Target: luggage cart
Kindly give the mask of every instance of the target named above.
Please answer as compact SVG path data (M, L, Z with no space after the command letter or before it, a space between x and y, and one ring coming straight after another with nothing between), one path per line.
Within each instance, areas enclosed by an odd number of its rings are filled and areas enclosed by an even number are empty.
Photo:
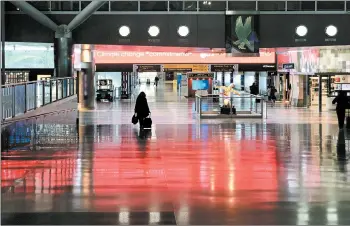
M106 102L113 102L115 98L114 92L114 88L112 79L99 79L97 82L96 99L97 101Z

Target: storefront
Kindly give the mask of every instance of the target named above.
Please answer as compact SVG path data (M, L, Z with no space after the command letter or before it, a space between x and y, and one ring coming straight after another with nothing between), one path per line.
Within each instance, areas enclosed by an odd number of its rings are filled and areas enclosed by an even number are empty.
M282 80L283 86L279 91L283 96L283 100L289 100L293 106L317 108L320 111L335 109L335 105L331 103L333 99L337 94L339 90L343 87L342 84L346 84L350 82L350 46L335 46L331 47L321 47L277 49L278 75L283 78ZM286 93L290 95L290 99L288 99Z
M259 56L239 57L231 56L227 56L224 49L198 48L174 47L131 46L114 46L96 45L94 51L94 57L97 68L108 68L109 71L120 71L121 65L123 65L124 70L135 72L139 74L145 72L152 73L153 78L157 72L157 76L164 78L164 83L180 83L182 75L190 72L197 73L203 73L214 72L214 80L218 80L222 85L234 83L237 89L249 91L249 87L255 82L262 85L259 86L261 93L266 93L269 74L276 72L275 57L275 49L260 49Z

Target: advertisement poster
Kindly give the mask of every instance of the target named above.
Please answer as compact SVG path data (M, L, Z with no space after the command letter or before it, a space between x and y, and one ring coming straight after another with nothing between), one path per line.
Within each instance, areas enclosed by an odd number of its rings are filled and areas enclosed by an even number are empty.
M257 51L258 55L249 55L245 54L236 56L228 56L224 48L220 49L200 48L167 47L131 46L109 45L95 45L94 52L94 59L96 64L195 64L220 64L275 64L275 48L262 48ZM197 67L195 71L201 69Z
M226 53L233 56L236 55L259 55L258 23L258 16L252 15L226 15L225 20L225 41Z

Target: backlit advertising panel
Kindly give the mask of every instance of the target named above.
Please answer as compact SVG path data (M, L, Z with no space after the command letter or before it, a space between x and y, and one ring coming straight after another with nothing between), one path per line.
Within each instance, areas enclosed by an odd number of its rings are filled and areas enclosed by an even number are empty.
M168 47L154 47L116 46L96 45L94 51L95 63L98 64L187 64L261 64L275 64L275 49L265 48L259 50L259 56L237 57L233 57L227 56L224 49L196 48Z

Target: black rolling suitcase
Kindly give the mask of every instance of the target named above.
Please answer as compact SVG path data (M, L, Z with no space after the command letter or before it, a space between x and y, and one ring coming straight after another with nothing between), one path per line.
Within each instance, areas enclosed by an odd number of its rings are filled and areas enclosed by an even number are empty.
M151 129L152 127L152 121L151 116L148 116L148 117L144 119L143 126L144 129Z

